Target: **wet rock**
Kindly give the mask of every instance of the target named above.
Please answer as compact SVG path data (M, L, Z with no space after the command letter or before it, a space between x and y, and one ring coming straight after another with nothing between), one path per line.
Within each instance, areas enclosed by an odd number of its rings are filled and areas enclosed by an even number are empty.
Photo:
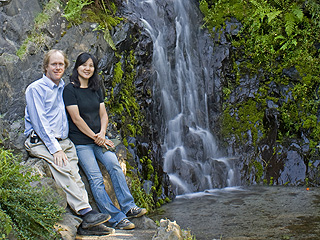
M160 222L160 226L157 231L152 240L181 240L183 239L182 232L179 225L175 222L177 221L171 222L168 218L167 220L161 219Z
M143 217L135 218L130 219L130 221L134 223L137 229L157 229L157 226L155 222L151 219L145 216L141 216Z
M287 184L290 185L293 183L298 186L300 185L304 185L306 176L306 166L303 160L298 151L294 150L291 150L287 152L287 156L285 161L285 166L283 167L283 171L281 171L280 176L278 180L281 185Z

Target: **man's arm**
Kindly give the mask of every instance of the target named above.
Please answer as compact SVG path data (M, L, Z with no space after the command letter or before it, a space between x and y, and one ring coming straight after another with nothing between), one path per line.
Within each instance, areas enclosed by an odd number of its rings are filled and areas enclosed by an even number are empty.
M26 97L27 109L30 119L32 126L34 130L46 146L50 153L53 155L55 164L60 165L58 166L66 165L67 157L63 151L58 141L53 134L53 132L51 129L49 121L46 116L44 100L44 93L38 89L31 87L26 92Z

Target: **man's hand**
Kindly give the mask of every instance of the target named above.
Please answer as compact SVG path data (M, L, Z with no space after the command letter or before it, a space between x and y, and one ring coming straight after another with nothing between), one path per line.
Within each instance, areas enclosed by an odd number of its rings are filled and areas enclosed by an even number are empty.
M60 150L58 151L57 152L53 154L54 159L54 163L59 166L62 167L67 165L68 158L67 157L65 153L63 152L65 151Z

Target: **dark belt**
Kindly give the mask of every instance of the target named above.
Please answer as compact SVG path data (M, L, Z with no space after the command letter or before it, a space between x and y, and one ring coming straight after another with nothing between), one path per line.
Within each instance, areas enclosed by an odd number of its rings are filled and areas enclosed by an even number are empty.
M40 140L39 136L36 134L34 130L33 129L29 136L30 138L30 142L33 143L38 143Z
M34 130L32 130L32 131L29 136L30 136L30 139L31 143L36 143L40 141L41 140L37 134L36 134ZM55 138L59 141L61 141L65 139L59 138Z

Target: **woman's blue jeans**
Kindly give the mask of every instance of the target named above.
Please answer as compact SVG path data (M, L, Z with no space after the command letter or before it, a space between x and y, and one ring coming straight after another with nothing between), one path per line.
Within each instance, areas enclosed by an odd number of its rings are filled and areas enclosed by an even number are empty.
M114 226L117 225L122 219L126 218L125 212L126 214L131 208L136 206L133 198L127 185L125 177L117 158L114 152L108 151L103 152L101 147L95 144L89 144L87 145L76 145L77 154L79 159L79 163L82 169L85 173L87 177L93 195L96 203L99 209L103 213L110 214L111 218L108 222ZM113 204L105 189L103 177L98 164L97 160L101 162L106 168L110 176L116 196L120 206L121 211Z

